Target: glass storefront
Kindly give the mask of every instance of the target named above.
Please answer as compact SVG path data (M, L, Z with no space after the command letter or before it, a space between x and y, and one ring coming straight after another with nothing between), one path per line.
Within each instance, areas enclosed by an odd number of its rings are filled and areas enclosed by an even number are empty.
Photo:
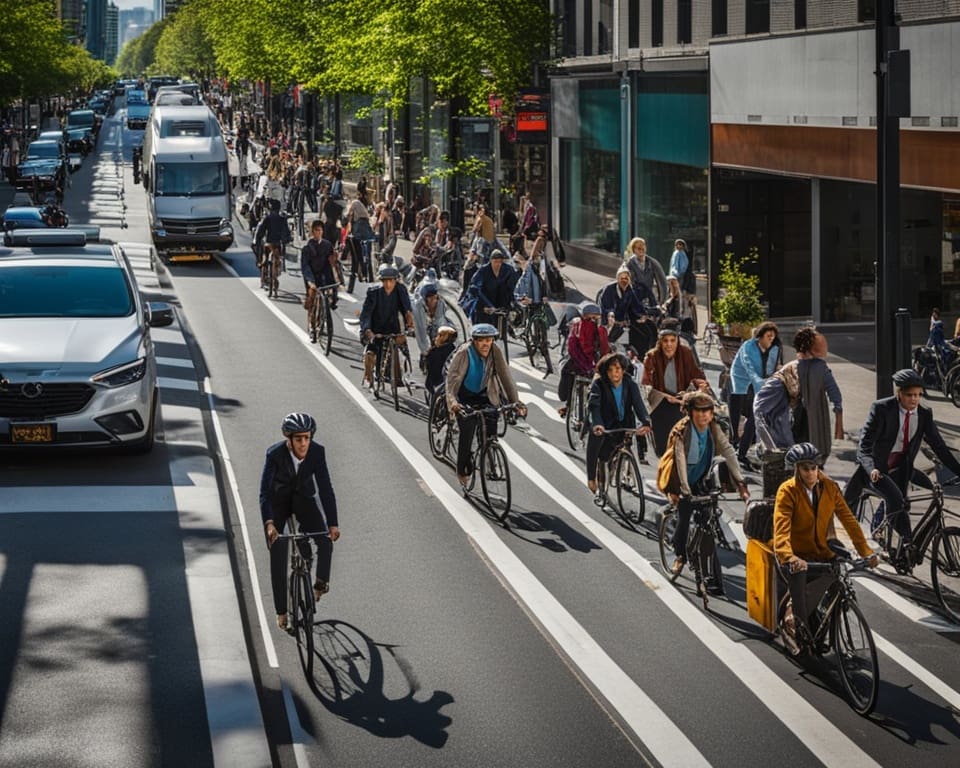
M563 176L560 184L562 237L573 244L614 253L620 251L620 108L618 82L610 80L584 80L579 82L578 110L580 137L560 139L560 166Z

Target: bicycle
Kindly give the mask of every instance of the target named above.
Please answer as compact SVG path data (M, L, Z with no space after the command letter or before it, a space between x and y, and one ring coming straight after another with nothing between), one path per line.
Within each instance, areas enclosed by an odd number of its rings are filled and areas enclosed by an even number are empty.
M501 522L505 522L511 509L511 486L509 466L505 452L498 439L499 431L488 434L485 416L489 414L511 414L517 406L512 403L500 406L493 406L475 409L464 406L462 413L463 418L477 418L481 421L475 433L471 464L473 468L468 482L463 488L464 495L468 495L475 486L478 472L483 498L489 512ZM459 430L448 429L445 438L449 446L445 445L442 452L445 456L449 450L456 466L457 443L452 441L459 438Z
M406 336L413 336L412 332L408 331L400 334L374 334L373 339L386 339L386 343L378 345L376 361L373 372L373 388L374 398L379 400L385 388L389 385L391 398L393 402L395 411L399 411L399 390L402 385L407 389L408 395L412 396L413 390L411 379L412 369L408 347L407 343L399 344L396 339Z
M720 524L722 514L719 503L722 491L714 490L706 494L693 496L690 500L693 507L687 541L687 560L693 569L697 595L702 599L704 610L708 607L709 597L707 584L714 583L718 595L723 596L722 570L716 547L731 549ZM673 542L677 524L677 509L671 503L663 513L659 530L659 548L662 567L672 583L676 582L681 572L673 573L671 559L674 552Z
M429 408L428 425L428 437L432 455L437 459L446 463L455 468L456 464L459 433L459 426L455 418L451 418L446 401L445 389L441 387L432 396Z
M288 578L289 600L288 632L295 635L301 664L308 680L312 680L314 659L314 634L315 600L311 578L313 559L313 549L308 540L329 535L325 533L311 533L296 532L278 535L272 546L276 545L277 541L282 540L294 543L290 548L290 569ZM292 521L289 525L293 531Z
M612 486L616 491L617 504L615 509L623 521L631 528L642 523L645 517L645 499L642 478L639 471L639 464L632 450L633 442L632 437L637 433L635 428L603 429L603 435L623 434L624 438L606 461L598 465L598 488L593 502L602 509L608 504L608 489Z
M907 514L912 502L930 502L913 530L913 549L906 548L900 540L894 546L894 518L885 507L882 517L874 525L873 498L880 495L866 487L859 497L855 514L858 521L862 523L869 509L871 513L869 519L872 538L879 544L882 554L901 576L911 574L914 567L922 564L928 548L930 548L931 583L938 600L951 621L960 624L960 526L946 526L945 515L951 512L944 507L944 485L934 480L928 493L913 496L908 499L903 513ZM954 477L945 484L951 486L960 483L960 477ZM936 461L933 469L941 465Z
M577 375L566 407L565 419L568 442L572 450L580 451L585 443L585 434L587 415L587 394L592 382L591 378L585 376Z
M307 304L309 308L308 321L308 332L313 343L321 343L325 355L328 356L332 345L333 327L332 309L330 296L331 290L337 288L337 283L319 286L308 291Z
M546 372L544 378L553 373L553 368L550 356L550 346L548 338L548 321L545 303L523 305L523 329L520 336L525 345L530 360L531 366L536 367L535 359L538 353L544 358Z
M491 308L486 308L480 311L480 317L489 316L492 322L497 328L499 337L502 341L505 361L509 363L508 337L507 330L509 309Z
M710 322L705 325L703 334L701 338L697 340L703 344L703 356L706 357L710 355L711 351L715 348L719 350L720 346L719 327L717 323Z
M832 648L845 694L853 710L861 715L868 715L875 707L879 686L879 669L876 649L870 628L858 604L850 576L869 567L869 558L850 559L843 547L830 545L839 555L829 563L808 563L807 573L830 572L834 577L810 618L817 626L811 626L809 636L802 622L795 624L795 636L800 649L821 657ZM780 600L777 613L777 628L782 641L789 631L785 621L788 607L792 607L791 597L788 591Z
M268 291L268 298L278 298L279 276L283 269L283 246L271 243L265 247L261 260L261 287Z

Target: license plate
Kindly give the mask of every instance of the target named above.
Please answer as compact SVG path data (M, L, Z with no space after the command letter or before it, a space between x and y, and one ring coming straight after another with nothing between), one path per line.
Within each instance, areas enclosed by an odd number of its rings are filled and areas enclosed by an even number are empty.
M55 431L54 424L27 424L11 425L11 443L48 443L54 441Z

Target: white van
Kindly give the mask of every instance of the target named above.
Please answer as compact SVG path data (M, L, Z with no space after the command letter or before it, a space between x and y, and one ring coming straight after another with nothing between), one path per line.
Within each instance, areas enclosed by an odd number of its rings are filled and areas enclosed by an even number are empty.
M147 193L149 222L153 241L158 250L173 254L202 254L208 259L211 251L228 249L235 241L231 222L232 194L227 151L219 124L207 106L154 107L144 138L142 162L142 179Z

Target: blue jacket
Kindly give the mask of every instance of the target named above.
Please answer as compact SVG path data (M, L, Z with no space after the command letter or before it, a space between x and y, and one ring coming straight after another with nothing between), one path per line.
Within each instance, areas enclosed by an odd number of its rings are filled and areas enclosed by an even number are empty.
M539 263L535 267L532 258L520 276L514 291L514 298L518 301L523 298L529 298L536 303L544 302L545 294L545 288L543 278L539 271ZM537 292L535 297L534 286L536 280Z
M517 270L510 264L504 263L500 270L499 275L495 275L491 265L487 263L477 269L470 283L463 305L465 310L471 315L471 319L475 322L483 319L484 315L480 310L485 307L507 309L512 305L514 288L519 277Z
M687 270L689 265L689 258L684 250L676 249L672 254L669 267L669 274L678 278L679 281Z
M621 293L617 282L615 281L606 286L601 293L600 302L603 322L606 322L607 315L612 312L617 321L632 320L643 315L657 316L659 312L655 297L650 289L642 283Z
M612 388L608 381L603 377L595 377L590 388L588 398L588 412L591 426L601 425L608 429L623 428L636 428L638 419L642 426L650 426L650 419L637 383L631 376L625 374L622 380L624 413L624 419L620 420Z
M743 343L738 350L731 367L731 394L745 395L752 384L755 395L759 392L765 380L776 371L782 359L782 348L779 339L775 340L769 351L766 362L766 366L762 366L762 357L757 338L751 338Z

